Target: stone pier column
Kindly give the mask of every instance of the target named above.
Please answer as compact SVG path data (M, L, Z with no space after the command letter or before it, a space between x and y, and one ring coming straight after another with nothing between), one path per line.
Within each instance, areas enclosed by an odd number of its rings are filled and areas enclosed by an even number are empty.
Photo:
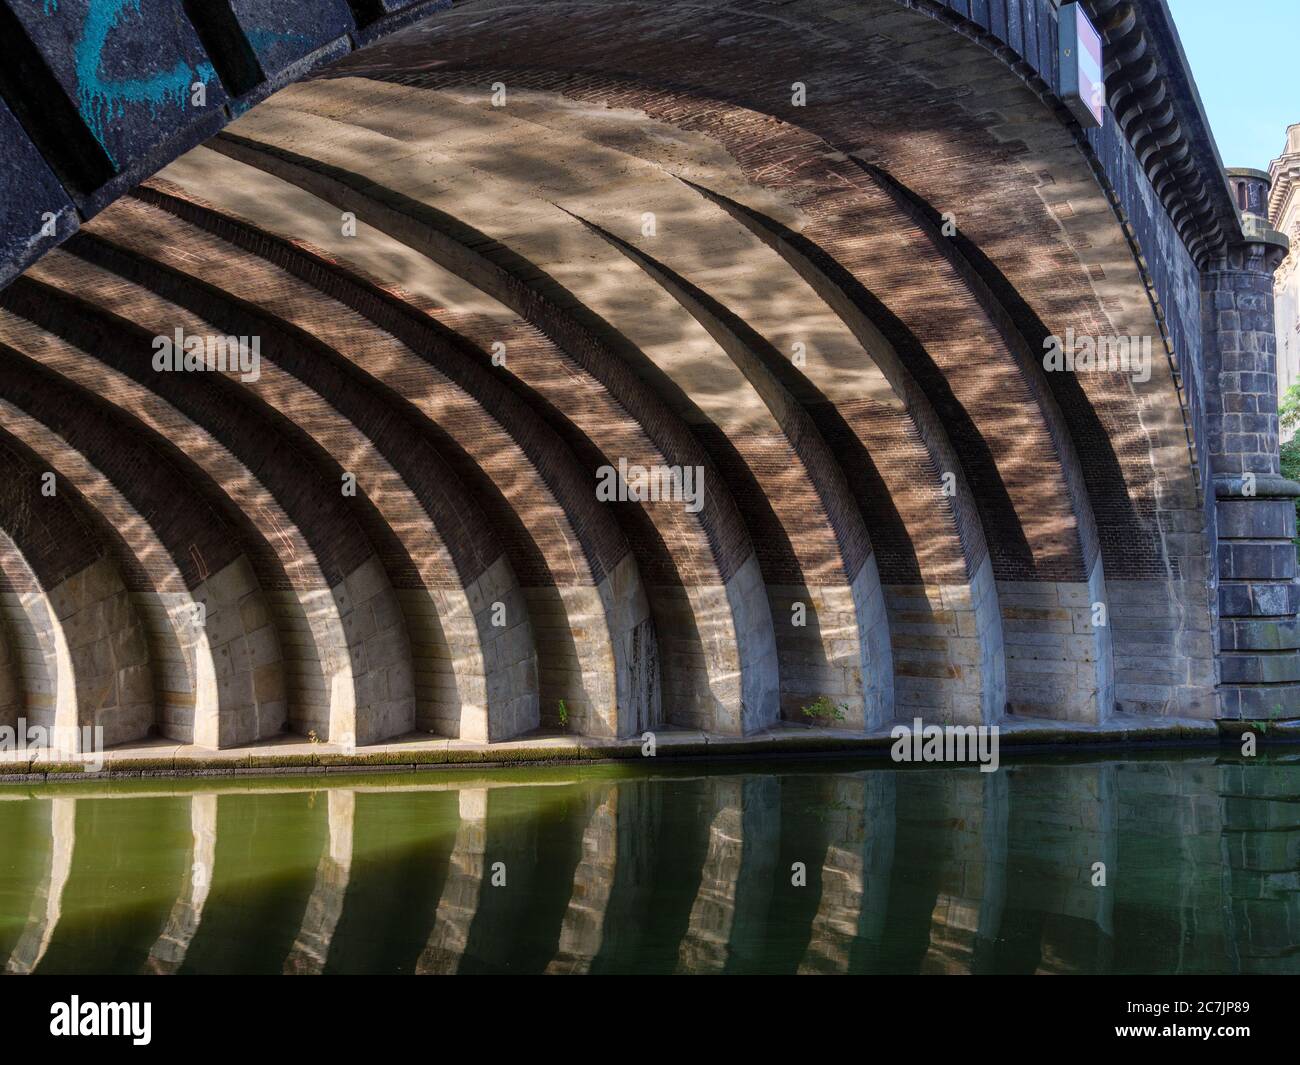
M1218 602L1219 716L1248 720L1300 717L1300 588L1292 539L1296 531L1294 500L1300 487L1280 476L1276 351L1272 275L1287 253L1287 239L1267 225L1268 173L1235 168L1226 172L1243 219L1243 240L1229 245L1223 255L1209 264L1202 276L1202 314L1208 447L1216 501Z

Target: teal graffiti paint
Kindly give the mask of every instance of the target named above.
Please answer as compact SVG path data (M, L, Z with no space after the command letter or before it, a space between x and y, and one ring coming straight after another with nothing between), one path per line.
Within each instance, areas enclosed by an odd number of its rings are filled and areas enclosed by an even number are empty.
M193 66L180 60L168 71L156 73L146 78L118 80L101 78L100 72L101 58L109 35L128 11L140 15L140 0L92 0L75 52L79 111L115 166L117 161L106 139L108 126L124 113L128 104L146 104L154 117L164 108L186 109L191 85L197 81L207 82L214 77L215 71L208 62Z
M303 53L309 49L312 43L309 38L302 34L291 32L283 32L261 29L246 30L247 39L254 50L260 54L271 51L277 44L290 44Z

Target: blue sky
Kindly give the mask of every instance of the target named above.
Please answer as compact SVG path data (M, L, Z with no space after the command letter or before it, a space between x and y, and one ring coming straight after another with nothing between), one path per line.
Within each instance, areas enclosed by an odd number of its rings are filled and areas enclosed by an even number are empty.
M1297 51L1300 47L1300 0L1168 0L1225 166L1247 166L1266 170L1270 160L1282 152L1287 125L1300 122L1300 79L1297 75Z

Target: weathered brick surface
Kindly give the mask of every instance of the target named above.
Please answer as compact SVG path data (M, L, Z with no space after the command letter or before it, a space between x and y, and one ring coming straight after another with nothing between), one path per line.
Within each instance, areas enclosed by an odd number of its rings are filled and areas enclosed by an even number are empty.
M560 441L537 424L529 441L540 458L562 471L557 480L589 533L584 537L599 569L593 570L567 548L575 533L527 455L477 401L388 334L294 278L207 236L157 216L113 218L115 208L99 220L96 235L110 234L141 252L158 242L191 248L189 256L172 260L186 275L221 281L232 297L257 302L262 328L282 364L329 398L394 461L407 486L416 491L452 550L452 559L461 575L473 576L500 529L507 531L504 547L526 584L545 588L591 585L622 541L617 528L597 505L588 483L580 496ZM615 719L620 709L613 696L621 684L625 698L645 691L626 655L625 634L610 627L614 619L578 613L557 636L581 658L549 657L540 699L552 712L562 698L584 726L590 709L604 722L593 731L628 731ZM384 309L341 269L327 270L300 253L292 259L302 272L345 294L374 314ZM491 379L442 340L462 375L510 408L515 408ZM428 560L430 539L409 539L404 566L419 569ZM361 379L328 372L328 362L341 357L367 374ZM370 476L362 487L384 513L387 496ZM405 422L388 414L398 396L414 405ZM301 358L285 360L306 334L319 342ZM650 713L641 701L623 705L623 715L633 720ZM635 568L621 581L632 605L637 601ZM530 624L555 624L527 605ZM302 331L276 340L282 320ZM614 669L607 691L592 687L597 678ZM437 440L454 459L450 465L431 446ZM448 465L458 468L475 495L462 486ZM493 506L480 516L476 502L486 498ZM633 630L645 620L644 612L627 620ZM495 625L482 634L486 642L496 637ZM200 249L208 253L203 263L193 261ZM272 243L264 238L255 244L263 249ZM390 312L385 321L404 321ZM327 444L334 453L350 450ZM230 233L235 225L216 226Z
M49 427L5 401L0 401L0 416L5 432L58 477L56 488L63 496L36 496L28 502L26 514L57 515L69 495L81 501L95 532L82 521L57 520L59 541L85 550L102 542L123 576L149 648L153 711L141 727L174 738L216 747L276 735L285 720L278 640L269 628L255 636L266 642L256 663L243 641L245 630L266 625L264 600L243 558L191 589L156 532L103 472ZM261 667L260 691L244 696L221 683L221 677ZM217 590L229 584L231 572L243 573L238 602ZM29 491L38 483L39 468L32 465L14 484ZM10 526L21 531L32 525L29 517ZM117 441L131 435L124 426Z
M785 176L800 160L782 139L813 133L843 152L868 142L862 153L941 210L953 211L961 233L980 233L978 245L1013 284L1039 321L1087 335L1119 334L1098 301L1093 278L1069 263L1073 251L1061 238L1061 227L1033 190L1043 180L1020 163L1025 143L1001 137L999 112L967 113L961 100L969 67L946 74L953 45L941 25L881 2L860 28L838 17L834 32L845 39L820 54L815 71L808 71L801 44L794 37L764 51L764 64L741 67L738 48L717 49L706 43L714 35L731 38L721 15L699 17L697 39L675 40L669 56L651 44L670 23L631 5L602 13L557 35L541 13L494 23L492 34L457 33L451 41L440 26L429 26L444 74L414 74L422 60L394 44L345 64L337 72L436 85L467 78L449 69L460 63L480 85L496 81L644 108L692 128L717 122L723 99L742 99L759 114L737 129L738 157L752 156L759 183L787 184L798 197L806 184ZM1101 530L1108 575L1159 570L1155 553L1143 557L1136 544L1155 545L1151 454L1140 445L1114 455L1122 424L1132 424L1132 395L1122 375L1093 374L1077 382L1047 381L1065 426L1039 421L1049 438L1073 440L1080 452L1081 475ZM996 477L985 477L976 493L987 527L997 494L1023 492L1020 518L1004 503L997 551L1019 553L1020 565L999 564L1000 579L1026 579L1043 556L1056 559L1067 547L1049 539L1027 549L1025 529L1080 495L1067 476L1053 482L1032 471L1010 478L1005 460ZM980 336L978 308L937 299L937 282L927 291L910 249L928 246L925 239L911 242L877 296L892 306L907 300L929 312L917 328L939 351ZM1014 389L980 390L983 405L968 413L972 437L1010 453L1028 431L1032 401L989 421L1001 394L1046 397L1011 360ZM508 66L498 58L537 46L543 41L550 73ZM698 86L688 106L681 93L651 92L628 84L635 74L650 84L688 83ZM868 182L859 167L849 205L870 225ZM592 40L599 35L602 70L619 70L619 78L591 76ZM791 107L790 85L798 79L810 86L807 107ZM1029 257L1031 251L1058 267L1049 287ZM971 51L971 66L993 78L1000 63ZM986 373L998 365L981 358L957 366L955 389L972 362ZM915 134L919 129L943 129L943 148ZM1027 185L1031 194L1009 207L1006 189ZM1007 101L1022 110L1039 106L1027 92ZM1018 320L1021 337L1035 353L1048 329L1026 337ZM914 224L890 213L882 232ZM831 198L824 209L831 225L844 211ZM873 55L870 77L863 71L861 46ZM854 165L819 160L841 176ZM1090 567L1090 559L1064 575L1080 578ZM816 25L817 4L804 15ZM965 464L979 461L979 454L963 454ZM1054 124L1056 118L1045 112L1040 124ZM949 420L948 430L958 438L959 425ZM942 331L944 313L954 317Z
M270 597L283 625L297 627L302 637L295 641L286 630L281 645L298 657L299 669L288 673L298 721L335 729L335 735L355 730L356 691L352 682L366 667L353 659L340 617L350 604L335 602L328 580L305 537L259 480L211 435L183 416L180 411L121 372L6 311L3 315L3 341L83 389L93 390L131 415L161 440L167 440L194 465L196 479L225 494L236 511L259 521L267 548L280 569L261 583L269 590L282 588ZM265 453L266 439L257 435L246 441ZM144 341L142 362L148 367L149 344ZM118 354L130 365L129 349L119 347ZM289 478L289 470L282 466L282 476Z
M474 334L480 350L489 351L494 340L505 340L509 354L505 369L547 396L548 404L569 427L562 433L584 458L597 447L602 458L591 465L617 465L620 457L646 466L705 467L707 483L715 487L701 513L692 515L672 500L616 506L621 520L630 520L628 538L635 552L659 541L658 557L668 565L654 576L717 593L720 573L727 575L727 600L735 609L749 594L735 585L738 563L751 550L749 537L724 479L695 436L633 369L645 359L624 338L599 325L575 298L551 281L538 282L536 266L523 266L506 248L473 238L473 247L458 242L468 238L459 222L445 235L393 210L390 225L384 223L384 208L368 203L367 218L389 232L444 261L487 274L492 283L485 290L551 337L555 345L530 341L513 326L504 334L498 329ZM749 611L744 619L706 612L686 630L692 641L690 655L677 665L702 676L666 672L666 684L681 684L680 695L665 690L666 699L686 722L694 702L712 716L714 703L739 699L743 688L751 722L769 721L776 711L775 644L770 624ZM299 161L275 162L269 168L346 207L353 192L330 175L299 168ZM740 671L748 673L743 685L730 682L738 670L728 659L738 652ZM717 648L728 644L736 649L713 658L700 652L703 647ZM722 719L740 722L740 705L718 711ZM710 633L719 626L733 626L721 645ZM650 527L633 515L638 509L650 517ZM585 381L587 389L574 393L576 381ZM673 609L652 602L653 610Z

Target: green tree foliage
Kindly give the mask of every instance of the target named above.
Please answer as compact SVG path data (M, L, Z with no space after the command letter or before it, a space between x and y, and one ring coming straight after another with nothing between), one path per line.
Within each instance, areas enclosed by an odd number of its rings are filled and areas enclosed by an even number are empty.
M1282 436L1290 432L1297 434L1280 446L1281 476L1293 481L1300 481L1300 431L1300 390L1300 383L1291 385L1282 398L1279 407L1279 419ZM1295 501L1300 518L1300 498Z

